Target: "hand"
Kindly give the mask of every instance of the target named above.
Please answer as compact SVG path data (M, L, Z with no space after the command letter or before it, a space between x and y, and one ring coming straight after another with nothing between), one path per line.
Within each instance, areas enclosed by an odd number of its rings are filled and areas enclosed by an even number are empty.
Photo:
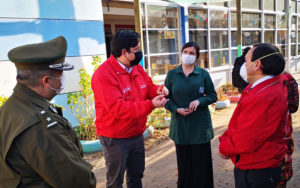
M190 114L191 113L189 109L185 108L178 108L177 111L177 113L181 114L182 116L186 116Z
M152 102L155 108L162 107L167 103L169 99L167 99L163 96L165 95L160 95L156 96L156 97L152 99Z
M200 105L200 104L199 100L195 100L191 102L190 101L189 108L190 112L196 111L198 106Z
M223 159L228 160L226 159L230 159L230 157L228 156L222 155L224 154L219 153L219 156Z
M157 90L157 94L160 95L164 94L162 95L167 96L169 94L169 90L166 88L164 84L163 84L159 86Z

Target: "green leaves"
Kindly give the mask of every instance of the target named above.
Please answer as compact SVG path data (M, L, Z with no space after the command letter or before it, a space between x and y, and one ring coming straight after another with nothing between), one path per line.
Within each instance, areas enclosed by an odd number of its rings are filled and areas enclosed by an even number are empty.
M80 91L76 92L69 92L67 96L67 103L71 109L72 113L76 118L78 122L78 126L75 129L79 138L82 140L92 140L97 139L96 131L95 118L94 96L91 87L91 77L84 68L81 68L78 72L80 77L80 81L78 83L80 87ZM103 59L97 56L93 56L93 62L91 63L94 67L94 71L98 70L97 69L100 65Z

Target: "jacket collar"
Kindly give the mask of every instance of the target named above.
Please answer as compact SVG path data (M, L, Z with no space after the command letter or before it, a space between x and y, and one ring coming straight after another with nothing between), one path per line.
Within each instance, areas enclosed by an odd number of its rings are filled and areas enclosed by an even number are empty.
M194 74L192 73L196 74L200 74L201 68L197 66L195 66L193 72L190 74ZM184 74L182 67L182 65L179 65L175 70L176 73L180 73Z
M113 68L117 73L118 74L129 74L133 76L134 76L138 74L137 66L141 66L139 65L133 66L131 72L132 73L129 73L124 69L113 55L111 55L109 59L110 62Z
M253 85L249 85L244 89L245 93L250 94L248 95L256 94L272 85L279 83L281 79L281 75L278 75L274 77L266 80L260 83L253 88L250 87Z
M48 108L50 105L50 101L47 99L43 97L34 91L23 85L19 83L15 86L13 95L22 100L35 105L43 108Z

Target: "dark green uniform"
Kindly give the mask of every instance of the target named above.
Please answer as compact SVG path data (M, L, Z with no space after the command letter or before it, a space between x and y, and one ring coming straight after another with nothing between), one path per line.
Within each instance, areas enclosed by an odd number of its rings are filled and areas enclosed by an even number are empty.
M208 107L212 103L216 102L217 98L216 92L212 81L207 71L201 68L196 66L193 72L187 76L183 73L182 66L180 66L168 72L165 82L165 86L169 89L169 94L168 98L170 99L165 106L165 108L171 111L170 137L176 144L188 145L193 144L200 144L209 142L214 136L212 126L210 113ZM196 99L200 101L200 105L198 107L196 111L186 116L183 116L177 113L177 108L188 108L190 103Z
M84 188L95 187L96 181L92 171L92 166L83 159L82 149L75 132L68 121L60 115L59 110L50 105L49 101L23 85L17 84L12 95L0 110L0 188L28 187L35 188L51 187L72 188Z

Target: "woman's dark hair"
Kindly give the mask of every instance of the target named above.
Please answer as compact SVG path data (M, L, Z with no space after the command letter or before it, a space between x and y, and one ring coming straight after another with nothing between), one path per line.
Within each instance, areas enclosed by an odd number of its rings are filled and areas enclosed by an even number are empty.
M259 58L263 58L261 59L260 59L262 66L262 72L266 75L271 75L275 76L281 74L283 71L285 67L285 61L283 55L282 55L277 47L271 44L265 43L262 43L252 46L256 49L254 49L251 61L255 61L259 59ZM274 53L276 53L264 58L261 57ZM279 52L277 53L274 52Z
M242 54L243 57L246 57L244 56L248 53L247 52L252 48L248 47L246 48L245 48Z
M182 53L184 49L190 47L194 47L196 50L196 59L198 59L200 55L200 49L199 45L195 42L193 41L189 41L191 42L188 42L185 44L184 45L182 48L182 52L181 50Z
M120 31L115 34L112 38L111 43L111 53L112 53L114 57L120 57L122 52L122 49L126 49L127 52L130 52L130 48L135 47L137 46L140 40L140 35L136 32L132 31L128 31L124 30L126 31Z

